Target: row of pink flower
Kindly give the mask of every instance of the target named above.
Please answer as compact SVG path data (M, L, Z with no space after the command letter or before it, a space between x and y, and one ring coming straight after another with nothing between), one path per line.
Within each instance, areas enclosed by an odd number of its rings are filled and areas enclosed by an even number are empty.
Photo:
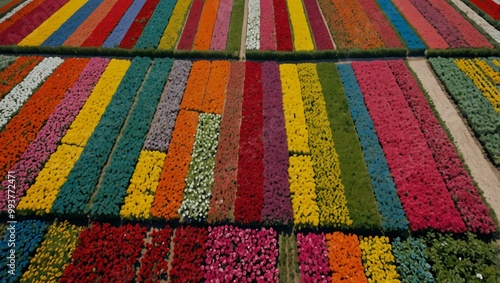
M241 282L245 281L252 282L278 282L279 271L277 267L277 259L278 255L276 233L272 228L250 229L244 229L226 225L213 228L209 227L209 232L205 265L202 267L204 271L204 278L206 282Z
M279 66L276 62L266 62L262 64L263 104L264 125L263 132L264 154L264 193L262 215L263 222L271 224L286 225L293 222L293 213L290 198L288 171L289 162L288 157L287 135L286 134L283 105Z
M331 276L329 274L330 270L328 258L328 251L324 234L322 233L317 234L313 233L304 234L300 233L297 235L298 261L300 266L301 282L308 283L325 283L332 282Z
M276 40L274 10L273 0L260 0L260 50L276 50Z
M16 181L16 204L22 196L23 196L35 179L52 153L54 153L60 141L84 104L104 70L109 63L109 59L101 58L93 58L89 62L75 83L66 93L63 99L38 133L35 139L23 154L18 162L12 167L11 171L16 171L17 176ZM0 190L0 199L2 204L0 208L1 211L6 211L7 197L6 190ZM6 187L8 183L2 184Z
M228 36L229 32L229 28L231 15L233 3L233 0L221 0L220 2L217 16L212 37L210 48L212 50L225 50Z
M433 154L438 169L466 225L471 232L488 234L495 232L495 225L486 206L483 202L469 175L466 171L455 149L433 113L416 81L402 60L396 61L389 61L388 64L395 76L396 80L412 110L426 139L427 143Z
M390 169L396 183L397 191L409 220L411 229L415 231L425 229L435 229L443 232L450 231L457 233L465 232L466 228L454 204L443 180L438 171L436 163L423 135L413 114L387 63L383 61L376 61L372 62L358 62L351 64L357 78L371 117L375 125L376 130Z

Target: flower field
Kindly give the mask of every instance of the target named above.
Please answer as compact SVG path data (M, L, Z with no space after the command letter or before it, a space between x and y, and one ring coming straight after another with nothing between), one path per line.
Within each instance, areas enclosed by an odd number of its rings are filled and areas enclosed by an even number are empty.
M205 0L180 0L176 1L158 0L28 0L11 9L0 18L0 44L15 50L25 47L53 48L47 50L63 50L74 47L137 50L164 50L181 52L198 51L219 51L230 56L244 56L247 51L254 56L262 51L279 52L309 52L329 50L388 50L422 52L426 49L493 48L499 43L495 36L487 35L490 31L472 23L471 19L463 15L445 0L358 0L354 1L340 0ZM492 0L476 1L488 6Z
M495 282L499 275L496 265L500 250L494 240L498 230L495 216L435 111L419 81L403 59L343 62L294 62L207 60L137 57L130 58L34 56L0 56L0 92L0 171L3 176L0 211L5 219L15 211L17 222L0 223L0 255L6 267L15 256L14 274L6 282L236 282L478 282ZM500 60L496 57L466 59L432 58L428 61L493 162L498 167L500 95ZM226 10L202 10L197 17L210 24L210 15L227 14L231 2L221 0ZM289 18L294 24L307 23L307 18L299 13L313 11L307 5ZM300 31L300 39L293 33L293 44L306 44L309 28ZM194 49L207 43L197 33L192 36ZM275 5L264 0L253 5ZM371 3L361 2L350 11ZM259 10L269 15L269 8ZM300 5L292 0L288 5Z

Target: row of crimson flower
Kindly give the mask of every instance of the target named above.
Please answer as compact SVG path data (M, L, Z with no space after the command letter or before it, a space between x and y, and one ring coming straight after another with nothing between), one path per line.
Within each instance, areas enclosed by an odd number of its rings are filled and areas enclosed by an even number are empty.
M463 164L451 142L448 138L431 109L417 83L402 60L397 61L390 61L388 64L392 71L401 90L412 110L436 162L437 167L461 215L463 220L470 231L486 234L491 233L495 231L495 225L486 206L483 202L469 175L464 168Z
M351 64L364 96L366 105L373 120L379 138L397 187L398 193L410 223L410 227L413 231L424 229L434 229L442 231L464 232L466 228L454 204L443 180L438 171L436 163L414 116L387 63L382 61L362 62Z

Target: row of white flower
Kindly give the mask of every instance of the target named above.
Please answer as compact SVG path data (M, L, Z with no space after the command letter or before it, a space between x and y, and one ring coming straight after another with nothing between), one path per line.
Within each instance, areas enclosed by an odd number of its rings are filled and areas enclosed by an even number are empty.
M0 19L0 23L4 22L5 21L11 17L15 14L20 10L26 6L34 0L27 0L16 7L8 13L3 17Z
M246 50L259 50L260 46L260 0L248 0L248 15L247 22L246 45Z
M32 95L36 90L54 71L58 66L64 62L63 58L55 57L48 57L41 62L24 78L22 82L14 87L0 102L0 129L4 127L19 110L22 106Z

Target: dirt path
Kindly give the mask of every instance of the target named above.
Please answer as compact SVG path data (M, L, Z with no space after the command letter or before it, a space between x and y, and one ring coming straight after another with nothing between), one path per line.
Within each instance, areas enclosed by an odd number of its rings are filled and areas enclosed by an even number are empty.
M240 52L239 59L243 61L246 60L246 33L247 29L248 13L248 0L245 0L244 7L243 21L242 28L241 39L240 48Z
M500 173L486 158L483 153L479 144L470 132L468 128L455 107L441 87L425 59L413 59L408 61L410 66L417 75L423 86L427 91L442 119L445 123L454 139L456 144L471 172L472 176L484 193L484 196L499 218L500 216Z

